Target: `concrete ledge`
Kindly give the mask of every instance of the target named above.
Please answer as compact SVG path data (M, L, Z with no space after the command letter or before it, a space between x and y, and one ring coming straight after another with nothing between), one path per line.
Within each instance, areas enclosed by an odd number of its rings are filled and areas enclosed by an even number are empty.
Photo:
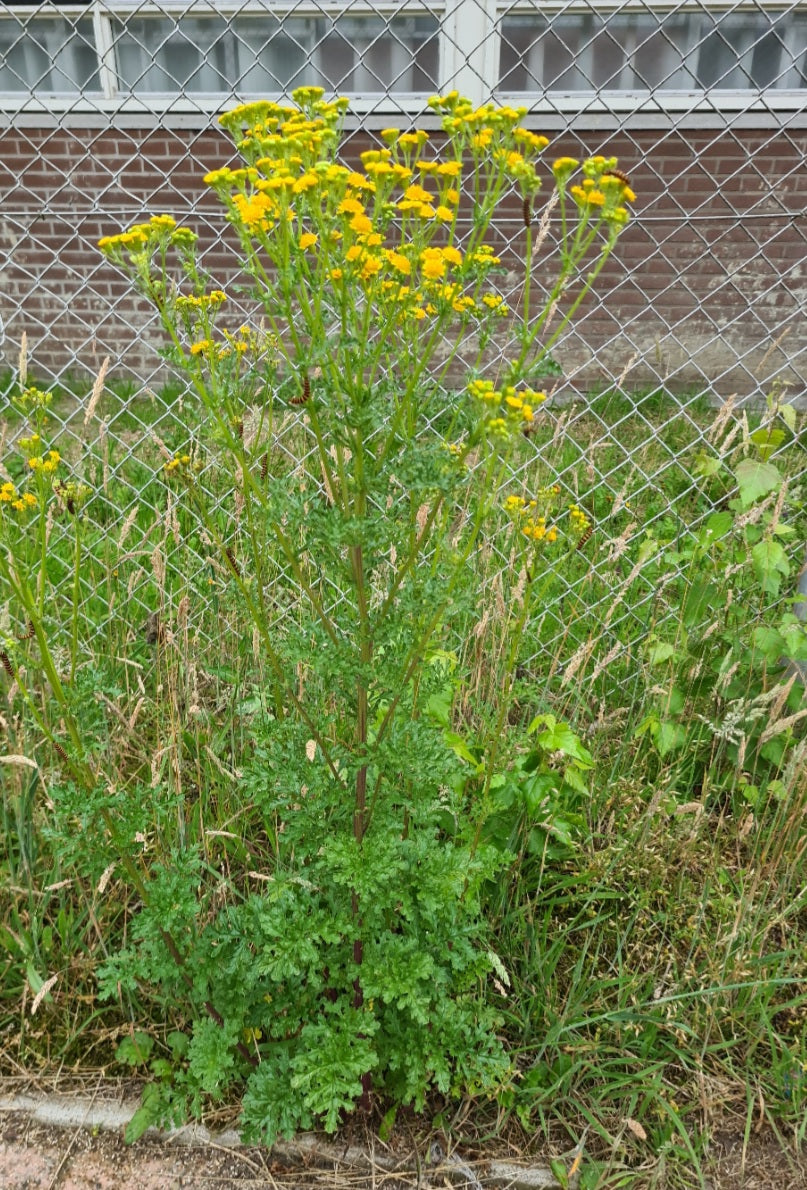
M272 1155L291 1169L314 1165L385 1171L389 1173L416 1172L426 1168L431 1175L439 1174L456 1186L479 1190L496 1187L506 1190L560 1190L559 1183L548 1168L493 1160L469 1166L452 1154L446 1155L439 1144L433 1144L428 1154L419 1162L410 1156L401 1160L377 1153L371 1153L359 1146L340 1145L317 1134L304 1134L290 1142L278 1142L272 1149ZM120 1132L125 1128L140 1105L134 1100L112 1103L64 1095L33 1096L17 1095L0 1098L0 1115L19 1114L36 1123L58 1128L98 1130ZM220 1133L212 1133L201 1124L190 1125L165 1131L149 1128L148 1135L161 1137L167 1146L181 1145L238 1149L244 1147L236 1130L230 1129Z

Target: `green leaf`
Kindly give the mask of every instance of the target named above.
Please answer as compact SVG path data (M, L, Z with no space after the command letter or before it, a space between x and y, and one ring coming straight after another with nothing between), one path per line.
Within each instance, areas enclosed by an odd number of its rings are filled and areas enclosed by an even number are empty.
M380 1139L383 1143L387 1143L391 1137L393 1133L397 1117L397 1106L394 1106L385 1113L379 1126L378 1134Z
M759 499L780 487L783 481L780 471L772 464L758 459L745 459L738 464L734 471L734 475L738 485L741 503L744 508L748 508Z
M146 1105L141 1105L135 1112L125 1127L124 1136L126 1144L134 1144L155 1122L153 1111Z
M772 627L762 625L755 628L752 634L752 641L754 649L763 655L766 661L774 664L784 655L786 648L786 641L779 631Z
M795 433L796 429L796 425L797 415L795 407L789 404L786 404L779 407L778 411L791 433Z
M119 1044L115 1053L115 1060L121 1064L135 1067L146 1064L154 1045L153 1038L144 1032L138 1031L124 1037Z
M720 594L719 589L715 584L707 580L695 579L691 584L685 598L682 609L682 617L687 627L691 627L700 621L715 606Z
M475 769L481 771L481 766L479 758L471 750L466 740L461 736L452 732L445 732L444 737L446 744L455 754L460 759L465 761Z
M528 728L528 732L532 732L541 726L542 722L546 725L546 729L538 737L537 742L541 748L548 752L561 752L573 758L585 767L594 767L593 757L583 745L579 737L567 723L558 722L553 715L542 715L535 718Z
M707 519L702 529L700 537L700 543L703 548L708 548L728 534L734 525L734 518L731 512L724 510L712 514Z
M750 438L759 449L760 458L766 461L785 440L786 436L785 431L771 427L763 427L751 433Z
M569 1176L565 1164L561 1159L550 1159L550 1169L558 1184L562 1190L568 1190L569 1184Z
M778 542L763 539L754 546L750 552L755 573L765 592L769 594L777 595L781 588L782 577L787 575L790 570L790 564L784 547Z
M686 731L679 725L670 721L661 721L654 736L659 755L663 758L672 751L684 745L687 739Z
M167 1043L171 1051L175 1058L183 1058L187 1053L190 1039L185 1033L178 1031L173 1031L167 1035Z
M722 462L719 458L712 456L701 450L696 454L693 467L694 473L705 478L710 478L719 472L722 466Z
M564 769L564 780L567 785L578 794L585 795L589 792L587 783L585 779L581 774L579 766L575 764L569 764Z
M35 997L37 995L45 982L39 974L30 959L26 964L26 972L29 985Z
M675 646L668 642L658 642L650 647L648 651L648 660L650 665L653 666L662 664L675 656L676 652Z

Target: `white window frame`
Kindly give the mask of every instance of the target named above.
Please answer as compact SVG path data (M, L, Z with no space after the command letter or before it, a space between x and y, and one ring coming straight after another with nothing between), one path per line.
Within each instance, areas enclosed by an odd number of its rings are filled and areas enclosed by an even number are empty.
M256 0L253 11L276 14L288 11L294 17L367 14L389 16L439 15L442 29L439 39L439 72L444 90L456 89L476 103L495 100L529 108L530 118L545 127L663 126L684 121L699 126L750 121L758 128L785 124L790 128L807 126L807 89L647 91L558 92L509 92L498 88L501 23L505 16L540 12L543 17L594 10L605 15L634 10L683 13L713 12L726 13L799 10L802 5L784 0L703 0L622 0L542 0L542 4L494 0L379 0L359 6L336 0L290 4L288 0ZM227 93L168 95L118 91L112 18L131 15L208 14L224 18L246 12L254 6L241 0L92 0L92 4L14 4L3 5L6 13L24 20L33 16L91 16L99 61L100 93L38 94L0 93L0 125L57 122L90 125L109 122L112 117L124 127L150 127L157 123L176 127L204 125L233 100ZM372 128L388 124L391 116L423 117L425 96L395 91L390 94L351 95L351 124ZM425 125L438 123L426 116Z

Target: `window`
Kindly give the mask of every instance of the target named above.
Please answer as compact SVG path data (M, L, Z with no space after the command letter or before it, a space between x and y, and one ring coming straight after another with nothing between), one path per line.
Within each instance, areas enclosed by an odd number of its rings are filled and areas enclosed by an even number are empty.
M50 14L33 17L30 10L17 13L6 13L0 19L0 92L20 93L71 94L86 92L100 92L99 67L92 18L85 15L73 16Z
M433 92L438 86L438 22L435 16L324 15L284 15L270 10L260 14L241 11L230 17L181 13L175 17L162 14L113 17L113 46L120 89L137 93L220 92L271 95L302 85L319 85L331 90L350 93Z
M668 12L646 6L599 14L590 7L567 7L554 16L545 11L509 12L501 19L501 50L498 87L504 92L609 90L614 91L676 90L681 91L720 89L731 90L795 89L807 86L807 13L790 8L786 11L737 10L722 12L701 8Z
M807 10L799 0L788 7L779 0L689 0L551 0L542 4L493 0L205 0L100 0L85 4L21 3L0 8L0 89L7 106L32 98L68 97L73 109L85 95L89 105L122 105L135 100L161 110L182 100L198 111L215 111L225 100L257 96L280 97L300 85L321 85L328 91L368 98L368 109L389 94L392 107L422 107L423 96L455 86L480 103L492 96L529 96L533 106L586 104L591 98L656 94L709 97L714 107L747 102L761 92L791 108L807 85Z

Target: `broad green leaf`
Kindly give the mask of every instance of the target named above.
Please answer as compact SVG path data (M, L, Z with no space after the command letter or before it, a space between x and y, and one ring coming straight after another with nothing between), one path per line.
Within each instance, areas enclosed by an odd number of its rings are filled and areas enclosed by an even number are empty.
M131 1035L125 1036L118 1045L115 1055L116 1062L133 1067L145 1064L153 1048L154 1042L152 1037L140 1030Z
M731 512L724 510L712 514L707 519L702 529L700 537L701 547L708 548L729 533L733 526L734 518Z
M126 1144L134 1144L155 1122L153 1111L149 1106L144 1104L139 1107L125 1127L124 1136Z
M656 746L662 759L672 751L684 745L687 739L687 732L679 725L670 721L662 721L654 734Z
M784 654L786 646L785 640L779 631L772 627L762 625L755 628L752 634L753 647L764 656L767 661L775 663Z
M720 596L719 588L712 582L695 578L686 594L682 609L682 617L686 626L690 627L701 621L715 605Z
M796 425L797 415L795 407L788 404L779 407L779 413L787 426L791 433L795 433L796 429Z
M734 474L738 485L741 503L745 508L749 507L759 499L780 487L783 481L780 471L771 463L757 459L750 458L741 461L735 469Z
M701 450L696 454L693 467L694 473L708 479L721 471L722 464L721 460Z
M648 655L649 664L653 666L661 664L675 656L676 651L675 646L668 642L658 642L649 648Z
M766 461L775 450L785 441L786 435L784 430L771 427L763 427L750 434L751 439L759 449L760 458Z
M785 550L779 542L763 539L754 546L751 551L752 562L756 576L766 593L777 595L781 588L782 578L790 572L790 564Z

